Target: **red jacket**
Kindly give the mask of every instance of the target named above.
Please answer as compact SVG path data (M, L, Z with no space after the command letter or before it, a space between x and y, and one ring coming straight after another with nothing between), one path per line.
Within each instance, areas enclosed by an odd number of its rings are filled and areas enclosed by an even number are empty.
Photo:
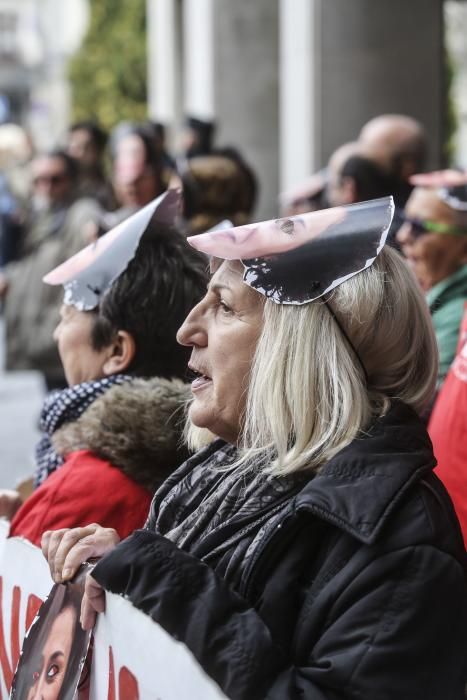
M181 431L179 407L187 400L189 388L179 380L168 380L156 377L149 380L139 379L112 387L94 401L76 421L66 423L53 434L52 440L55 450L64 457L64 464L48 477L40 487L26 500L12 520L10 536L22 536L39 545L43 531L81 526L95 522L103 526L114 528L123 538L144 525L153 494L162 482L186 457L186 451L180 447Z
M436 472L448 491L454 504L461 526L466 546L467 546L467 310L461 326L460 339L457 354L436 402L429 424L429 431L438 465Z
M150 492L125 475L122 471L87 450L83 450L72 453L68 456L63 466L53 473L26 501L17 512L11 524L10 536L22 536L38 546L44 531L83 526L94 523L115 529L121 538L126 537L145 523L152 497Z

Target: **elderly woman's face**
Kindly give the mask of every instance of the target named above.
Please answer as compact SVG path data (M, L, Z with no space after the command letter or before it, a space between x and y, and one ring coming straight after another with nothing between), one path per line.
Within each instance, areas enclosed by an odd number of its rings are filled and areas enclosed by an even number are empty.
M60 312L61 320L54 332L54 338L56 342L68 385L72 386L76 384L104 377L104 366L109 356L109 348L104 348L98 351L93 348L91 342L91 331L93 324L93 314L77 310L74 306L63 305Z
M193 402L190 409L190 418L196 426L206 428L231 443L235 443L239 436L241 421L244 409L251 365L262 324L262 300L260 295L242 282L242 264L224 262L212 277L206 296L191 312L180 329L177 338L180 343L193 348L189 367L199 375L192 383Z
M455 273L457 269L467 262L467 234L457 235L429 232L419 236L414 235L413 225L405 222L397 233L397 239L404 255L409 265L413 270L423 290L427 291L440 282ZM421 188L416 188L408 200L405 211L406 216L411 219L423 221L430 221L453 227L459 226L454 212L443 202L439 198L434 190Z

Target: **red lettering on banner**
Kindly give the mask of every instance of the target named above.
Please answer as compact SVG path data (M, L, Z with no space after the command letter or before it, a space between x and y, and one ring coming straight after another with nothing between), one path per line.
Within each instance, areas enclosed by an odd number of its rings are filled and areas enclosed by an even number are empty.
M21 597L21 591L18 586L14 586L12 596L12 601L11 624L10 630L11 652L11 661L12 671L14 672L20 656L20 637L19 620Z
M120 670L119 675L119 700L139 700L139 692L137 680L127 667L123 666Z
M107 700L115 700L115 683L114 664L112 647L109 647L109 676L108 693Z
M41 606L43 602L40 598L33 594L30 594L28 598L26 613L26 623L25 630L28 631Z
M3 678L8 689L11 687L13 672L6 651L6 647L4 629L3 604L3 577L0 576L0 664Z
M42 602L37 596L31 594L28 598L26 614L26 626L24 630L20 629L21 589L19 586L14 586L12 593L12 600L10 624L10 645L6 644L5 632L3 602L3 577L0 575L0 668L6 687L10 689L15 669L19 659L22 640L24 636L24 632L29 628ZM10 658L8 657L7 648L10 652Z
M118 696L119 700L139 700L139 691L137 679L129 670L126 666L120 668L118 679ZM107 700L115 700L115 675L113 653L111 645L109 648L109 680Z

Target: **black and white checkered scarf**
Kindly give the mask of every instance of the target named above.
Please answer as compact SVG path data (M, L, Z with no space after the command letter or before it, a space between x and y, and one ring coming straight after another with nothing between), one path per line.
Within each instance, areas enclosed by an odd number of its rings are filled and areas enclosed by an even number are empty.
M51 392L46 398L43 405L40 418L40 427L43 435L36 447L36 467L34 475L34 488L40 486L48 476L63 464L63 457L55 451L51 439L54 432L64 424L78 419L81 415L94 401L111 387L132 380L129 375L117 374L105 378L81 383L65 389Z

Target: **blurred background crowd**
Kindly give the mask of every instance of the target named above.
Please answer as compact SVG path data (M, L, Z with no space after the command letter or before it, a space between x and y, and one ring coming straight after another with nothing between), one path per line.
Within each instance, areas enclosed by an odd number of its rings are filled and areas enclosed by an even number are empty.
M183 226L187 235L201 233L225 219L237 224L358 202L392 193L397 208L389 239L406 257L427 295L440 348L440 389L455 357L467 285L467 210L461 191L456 201L440 195L444 182L416 177L449 166L461 190L467 154L467 3L456 0L411 0L410 10L404 0L293 0L235 0L135 0L125 3L95 0L0 0L0 292L5 340L4 372L0 385L0 469L10 480L30 471L28 461L40 393L66 385L53 337L62 298L62 289L43 286L43 275L173 185L183 187ZM31 370L42 382L28 383Z

